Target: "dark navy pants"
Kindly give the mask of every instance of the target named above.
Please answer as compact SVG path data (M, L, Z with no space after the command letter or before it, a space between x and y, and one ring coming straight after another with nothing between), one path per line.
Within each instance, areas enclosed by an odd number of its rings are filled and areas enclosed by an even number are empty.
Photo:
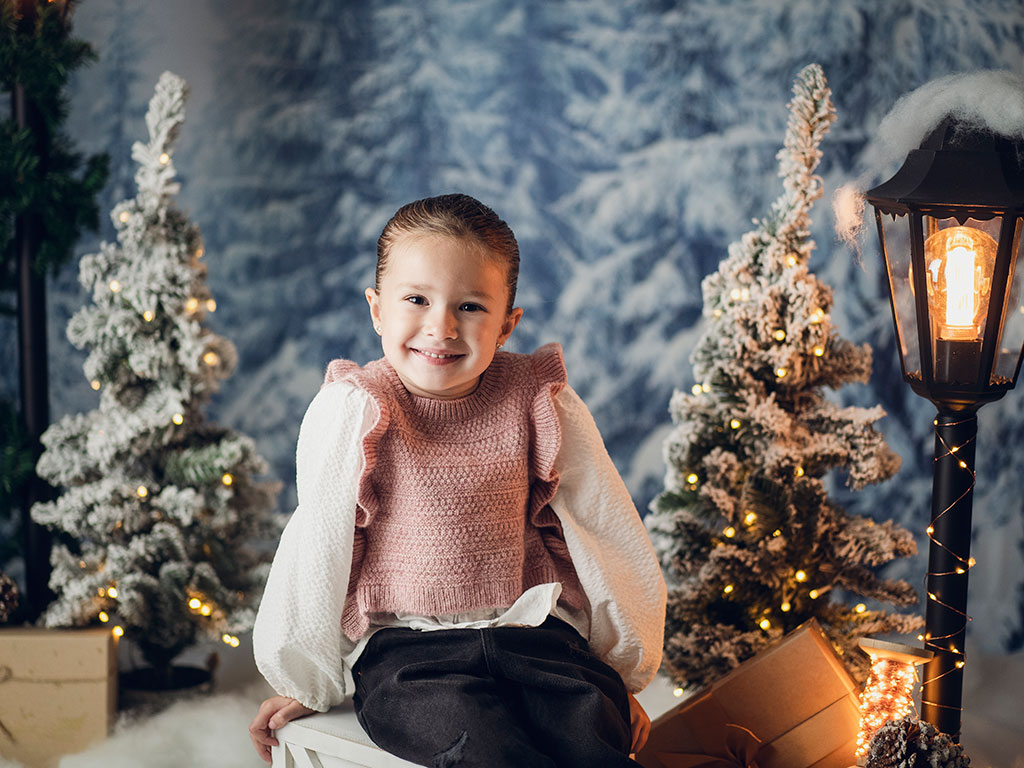
M383 629L374 634L353 669L356 686L354 701L359 720L371 739L383 749L413 763L440 768L459 766L487 768L605 768L637 766L628 756L631 740L627 691L619 675L590 651L586 642L570 625L551 617L540 628L500 627L479 630L461 629L423 632L402 628Z

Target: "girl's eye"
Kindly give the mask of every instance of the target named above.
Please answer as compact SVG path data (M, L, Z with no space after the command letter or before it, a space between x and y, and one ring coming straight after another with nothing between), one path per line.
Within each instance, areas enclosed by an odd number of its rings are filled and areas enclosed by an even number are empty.
M484 306L474 303L468 302L460 305L460 310L468 312L473 312L484 311Z
M406 297L405 300L415 305L426 305L426 300L424 297L416 295Z

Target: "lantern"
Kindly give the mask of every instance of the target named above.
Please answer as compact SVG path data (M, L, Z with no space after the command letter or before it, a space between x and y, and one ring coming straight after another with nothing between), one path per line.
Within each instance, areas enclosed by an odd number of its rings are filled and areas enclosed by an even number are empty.
M913 391L935 403L935 455L928 572L925 647L935 653L923 672L922 718L956 739L960 729L968 571L974 563L969 554L978 407L1001 397L1016 384L1024 341L1024 306L1021 232L1024 213L1024 142L1015 142L947 117L908 158L893 178L866 193L873 207L888 275L891 303L903 375Z

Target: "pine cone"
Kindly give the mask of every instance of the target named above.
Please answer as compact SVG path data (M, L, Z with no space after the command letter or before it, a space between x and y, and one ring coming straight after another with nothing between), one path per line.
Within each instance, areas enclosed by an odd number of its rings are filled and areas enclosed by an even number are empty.
M963 752L962 747L945 734L938 731L933 725L908 716L896 721L889 721L876 732L870 743L865 768L968 768L970 760Z
M2 572L0 572L0 624L6 622L16 609L19 602L19 591L15 582Z

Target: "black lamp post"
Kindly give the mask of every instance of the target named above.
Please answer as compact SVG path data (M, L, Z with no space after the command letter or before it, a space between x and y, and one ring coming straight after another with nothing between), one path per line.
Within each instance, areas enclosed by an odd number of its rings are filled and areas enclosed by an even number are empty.
M972 502L978 407L1002 397L1017 381L1024 342L1024 252L1020 247L1024 208L1024 142L1015 142L948 118L932 132L892 178L866 193L875 215L888 274L892 309L904 378L916 393L928 399L938 408L935 424L935 455L928 572L925 647L935 653L922 676L922 718L957 739L960 728L967 598Z

